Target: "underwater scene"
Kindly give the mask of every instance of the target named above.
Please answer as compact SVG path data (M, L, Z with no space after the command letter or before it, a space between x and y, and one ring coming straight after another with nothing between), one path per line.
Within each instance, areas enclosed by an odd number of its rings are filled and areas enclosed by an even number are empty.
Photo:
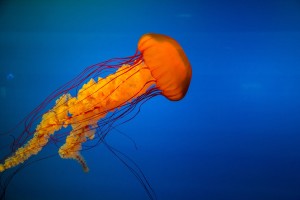
M129 200L288 200L300 200L300 0L253 1L241 0L182 1L160 0L146 1L99 0L75 1L1 0L0 8L0 200L62 200L66 199Z

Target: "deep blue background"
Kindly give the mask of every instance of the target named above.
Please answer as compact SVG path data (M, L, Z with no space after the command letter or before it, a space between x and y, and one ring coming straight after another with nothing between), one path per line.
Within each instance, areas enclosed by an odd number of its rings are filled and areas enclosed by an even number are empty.
M129 139L113 130L107 138L109 143L130 156L138 163L161 200L190 199L215 200L252 199L273 199L296 200L300 199L300 35L300 4L298 0L292 1L195 1L90 1L9 1L1 0L0 5L0 103L1 131L12 127L43 100L48 94L78 74L87 66L112 58L133 55L139 38L143 33L152 32L167 34L174 38L181 44L189 58L193 68L193 77L187 96L181 102L170 102L163 97L156 97L144 104L140 113L135 119L119 128L137 143L138 151ZM74 160L62 160L58 156L32 165L17 175L8 188L7 199L136 199L147 199L146 193L134 176L102 145L83 153L90 168L90 173L83 173L81 167ZM8 142L12 138L1 137L1 143ZM41 153L57 150L50 147Z

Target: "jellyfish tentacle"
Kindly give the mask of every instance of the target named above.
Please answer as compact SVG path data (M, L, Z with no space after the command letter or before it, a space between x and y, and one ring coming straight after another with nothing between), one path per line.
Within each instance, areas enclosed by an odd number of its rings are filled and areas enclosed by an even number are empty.
M40 123L37 127L35 132L33 138L26 143L23 147L18 148L14 154L10 157L5 160L4 164L0 164L0 172L24 162L26 160L31 156L36 154L41 151L44 146L48 143L50 135L54 134L54 133L62 128L63 124L59 122L68 117L67 111L61 112L60 110L64 109L65 105L63 104L70 98L70 94L66 94L61 96L56 102L55 106L51 110L44 114ZM58 115L55 113L61 113Z
M59 148L59 155L63 158L68 158L77 160L81 165L84 171L88 171L88 167L83 157L80 153L82 149L82 143L94 138L97 126L97 123L100 119L105 117L107 113L124 105L133 99L138 97L145 93L155 82L149 69L145 66L143 62L138 62L132 66L128 65L124 65L117 70L117 72L104 78L98 78L97 83L92 77L78 92L77 97L73 97L69 94L65 94L60 97L53 108L43 115L41 122L36 129L32 139L27 142L23 147L18 148L14 154L6 159L3 164L0 164L0 172L22 163L30 157L41 151L43 147L47 144L51 135L62 128L70 125L72 129L66 139L66 143Z
M70 123L73 129L67 137L66 142L59 150L59 153L62 158L72 158L79 161L82 165L81 159L84 158L78 153L82 149L82 145L88 138L93 139L96 131L97 123L100 119L105 117L107 113L119 107L128 102L128 99L132 99L144 94L146 90L154 84L154 80L148 68L145 68L144 63L139 63L137 66L123 65L116 73L109 76L104 79L100 79L96 82L92 79L79 90L78 93L77 98L70 99L69 103L69 112L72 116ZM84 169L87 167L85 163L82 167ZM126 73L122 72L126 71Z

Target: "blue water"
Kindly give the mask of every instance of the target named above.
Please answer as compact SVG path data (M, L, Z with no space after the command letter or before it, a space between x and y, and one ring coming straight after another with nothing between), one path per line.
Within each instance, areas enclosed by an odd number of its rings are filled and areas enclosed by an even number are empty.
M8 1L0 1L0 104L1 132L12 127L38 105L51 92L80 73L87 66L115 57L129 56L134 54L139 37L145 33L152 32L165 34L175 38L183 47L192 65L193 71L192 83L186 96L181 102L171 102L163 97L155 97L142 106L141 112L134 119L118 128L127 136L113 130L107 137L107 142L130 157L138 164L160 200L194 199L209 200L263 200L267 199L286 200L296 200L300 199L300 44L300 4L298 0L290 1L178 1L84 1L85 3L69 1ZM79 164L72 160L63 160L58 156L38 162L26 168L15 176L7 188L6 199L41 199L45 200L78 199L148 199L146 192L134 176L105 146L101 145L83 153L90 169L90 173L84 173ZM50 146L41 151L40 156L48 152L54 152L58 149ZM1 144L12 141L12 137L1 137Z

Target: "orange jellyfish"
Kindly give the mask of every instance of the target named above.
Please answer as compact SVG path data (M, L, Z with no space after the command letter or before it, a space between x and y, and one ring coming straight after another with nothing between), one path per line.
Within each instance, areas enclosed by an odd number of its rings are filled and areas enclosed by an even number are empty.
M161 95L172 101L176 101L180 100L184 97L188 90L192 75L192 69L187 57L182 48L175 40L168 36L160 34L149 33L142 36L138 43L138 49L134 55L126 58L117 58L93 65L85 69L82 73L53 92L35 109L21 122L16 127L23 125L24 129L20 135L16 137L10 147L10 151L1 161L0 168L0 172L4 172L9 169L22 164L31 157L39 153L46 144L51 143L59 144L63 139L66 142L59 148L58 152L61 158L77 160L85 172L89 170L88 166L80 152L91 147L83 145L88 140L96 140L96 144L103 142L105 137L112 128L120 121L123 123L134 117L128 119L124 118L137 107L154 96ZM115 72L103 78L100 77L105 71L113 68ZM71 127L71 131L58 131L66 127ZM74 97L71 92L76 93Z

